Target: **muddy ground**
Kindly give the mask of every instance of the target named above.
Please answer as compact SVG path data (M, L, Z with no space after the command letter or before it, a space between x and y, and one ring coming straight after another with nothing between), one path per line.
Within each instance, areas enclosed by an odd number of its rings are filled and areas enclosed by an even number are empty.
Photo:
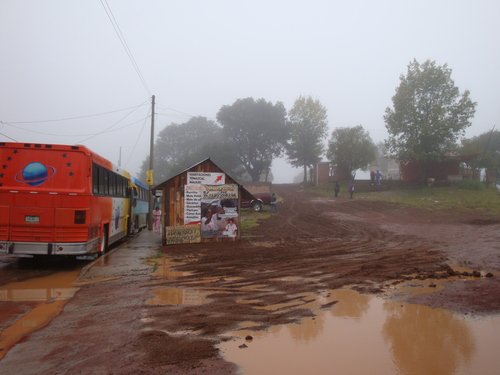
M436 280L447 279L446 287L429 295L398 295L402 299L446 308L465 314L500 313L500 218L468 213L448 212L437 214L390 204L359 199L350 200L342 197L336 200L310 195L293 186L277 186L276 191L283 200L279 211L239 242L224 242L187 246L172 246L162 249L174 263L166 266L161 257L156 257L155 263L145 261L156 254L158 239L146 232L84 273L80 280L81 289L56 319L11 350L0 363L0 373L33 374L148 374L203 373L218 374L235 373L238 368L222 359L215 345L227 339L226 331L250 324L256 329L264 329L272 325L295 322L314 313L305 306L317 292L348 286L365 293L375 293L389 297L394 285L413 279L424 280L432 286ZM178 304L162 304L162 295L181 293ZM191 304L180 304L183 298L192 298ZM164 271L173 268L175 273Z

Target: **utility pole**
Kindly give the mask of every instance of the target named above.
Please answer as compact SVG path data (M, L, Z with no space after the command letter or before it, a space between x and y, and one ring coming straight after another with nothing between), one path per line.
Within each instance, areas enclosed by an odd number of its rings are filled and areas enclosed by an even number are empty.
M147 184L152 187L154 183L154 177L153 173L154 167L154 135L155 103L155 95L152 95L152 100L151 123L150 146L149 166L149 170L147 172ZM149 205L148 226L148 230L153 230L153 222L152 217L154 200L154 196L151 193L149 196Z

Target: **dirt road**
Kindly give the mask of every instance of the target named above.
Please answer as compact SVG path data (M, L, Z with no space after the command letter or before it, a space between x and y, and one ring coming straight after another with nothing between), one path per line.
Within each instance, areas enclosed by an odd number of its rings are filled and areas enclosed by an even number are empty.
M78 373L93 374L236 373L236 366L221 359L215 345L225 338L224 333L239 326L252 325L253 329L264 329L272 325L293 322L313 314L305 305L319 292L348 285L365 293L386 294L390 287L405 280L419 279L432 280L450 278L445 288L431 295L411 297L413 301L469 313L500 312L500 283L499 218L485 218L478 214L465 216L451 212L438 215L392 205L355 199L328 199L309 195L292 186L277 186L276 191L283 200L279 211L241 242L224 242L191 246L174 246L166 248L167 260L158 258L156 267L144 260L157 252L150 232L142 235L109 257L106 265L91 268L80 281L80 291L52 323L12 349L0 363L0 373L33 374ZM483 278L462 273L462 267L480 272Z

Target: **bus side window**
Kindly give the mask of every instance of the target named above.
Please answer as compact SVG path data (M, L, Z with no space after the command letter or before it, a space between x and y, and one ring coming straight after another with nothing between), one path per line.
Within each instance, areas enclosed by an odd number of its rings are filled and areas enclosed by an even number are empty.
M93 194L98 194L99 192L99 169L97 165L93 164L92 167L92 184Z
M138 196L137 189L138 188L134 187L132 189L132 204L134 208L137 204L137 200Z

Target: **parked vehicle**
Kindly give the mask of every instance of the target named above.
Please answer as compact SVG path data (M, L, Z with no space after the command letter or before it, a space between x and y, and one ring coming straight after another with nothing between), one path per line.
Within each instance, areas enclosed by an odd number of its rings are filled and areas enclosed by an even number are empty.
M264 205L269 205L271 202L272 197L272 193L270 192L261 192L263 193L258 193L252 194L254 198L250 199L242 199L241 202L241 207L244 208L250 208L254 210L256 212L260 212L262 209Z
M0 254L24 256L51 255L77 256L91 254L103 254L111 244L140 229L145 226L148 207L149 190L147 185L136 179L131 178L130 174L114 165L109 161L83 146L43 144L11 143L0 142L0 159L4 164L0 178Z

